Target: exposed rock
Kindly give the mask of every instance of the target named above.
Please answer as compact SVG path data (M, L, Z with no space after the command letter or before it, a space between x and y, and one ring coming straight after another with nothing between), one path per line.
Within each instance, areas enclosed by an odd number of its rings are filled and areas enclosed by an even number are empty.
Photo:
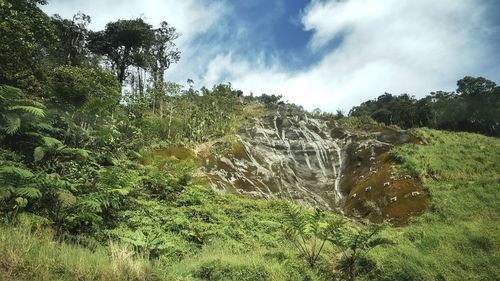
M307 206L333 210L353 216L363 217L375 221L390 219L403 222L411 214L417 214L425 209L429 200L416 180L402 176L398 179L392 167L388 152L393 146L410 141L410 136L404 131L383 127L366 130L349 130L339 127L336 123L314 118L302 110L281 108L269 111L264 117L253 120L255 125L244 127L239 129L231 152L220 155L211 155L206 153L196 152L204 164L203 172L213 189L221 193L230 193L257 198L282 198L294 201ZM383 188L389 183L391 188ZM210 146L218 144L211 142ZM412 198L407 198L410 193Z

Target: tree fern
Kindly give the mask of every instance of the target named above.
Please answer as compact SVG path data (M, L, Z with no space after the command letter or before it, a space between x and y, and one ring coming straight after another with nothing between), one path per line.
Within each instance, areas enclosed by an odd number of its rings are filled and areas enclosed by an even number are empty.
M26 169L21 168L13 166L3 166L5 167L0 167L0 179L4 179L12 178L14 175L17 179L28 180L35 176L32 172Z
M3 118L5 123L3 127L4 127L5 132L10 135L11 135L17 132L21 126L21 119L19 116L12 114L4 114Z
M8 108L10 111L20 111L28 113L36 117L43 118L41 117L45 117L46 114L44 110L43 109L32 106L18 105L14 106L12 106Z
M32 187L22 187L20 188L16 188L14 191L17 196L30 199L38 199L42 197L42 194L40 190L36 188Z
M336 218L329 218L321 209L315 209L313 213L310 213L303 208L296 205L289 205L285 210L285 231L296 247L304 257L308 263L310 267L314 267L321 253L326 242L330 240L332 236L339 232L344 222L342 219Z
M55 138L47 136L42 136L42 141L44 145L45 146L51 148L56 148L64 145L63 144L60 140L59 140Z

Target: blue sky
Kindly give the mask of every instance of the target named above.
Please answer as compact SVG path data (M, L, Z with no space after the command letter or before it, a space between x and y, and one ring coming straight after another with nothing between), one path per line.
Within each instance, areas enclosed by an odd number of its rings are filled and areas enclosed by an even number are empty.
M310 109L319 108L329 112L339 108L346 110L367 99L376 97L384 92L407 93L420 97L434 90L454 90L456 81L466 75L483 76L500 83L500 1L492 0L329 0L250 0L242 1L220 0L52 0L43 9L50 14L58 13L67 18L81 10L93 18L91 29L102 29L107 22L119 19L142 17L154 25L166 19L182 33L177 43L183 53L181 61L167 72L167 80L183 83L190 77L199 87L227 81L247 93L283 94L284 98Z

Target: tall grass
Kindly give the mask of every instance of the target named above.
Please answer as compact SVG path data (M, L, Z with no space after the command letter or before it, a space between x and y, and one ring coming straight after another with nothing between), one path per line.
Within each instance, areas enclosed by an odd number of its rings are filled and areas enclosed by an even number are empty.
M154 280L151 266L148 261L134 255L132 251L124 246L113 243L107 248L99 248L95 251L91 251L82 247L55 242L51 234L43 231L32 233L29 229L22 227L2 227L0 229L0 280L99 280L105 281L122 280Z

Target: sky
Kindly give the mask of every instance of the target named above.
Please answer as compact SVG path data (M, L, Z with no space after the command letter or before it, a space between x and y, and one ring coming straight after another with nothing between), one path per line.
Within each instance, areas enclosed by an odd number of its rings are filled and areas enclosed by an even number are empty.
M309 110L319 108L324 111L348 110L352 107L387 92L395 94L407 93L419 98L437 90L452 91L456 89L456 81L466 76L481 76L500 83L500 1L494 0L284 0L85 0L49 0L49 4L41 8L50 15L55 14L70 18L79 11L92 16L91 30L101 30L110 21L142 17L155 26L166 20L182 34L177 43L182 53L180 62L166 72L166 80L185 84L188 78L195 81L195 87L211 87L216 84L229 82L236 88L257 95L264 93L283 95L283 99L303 106Z

